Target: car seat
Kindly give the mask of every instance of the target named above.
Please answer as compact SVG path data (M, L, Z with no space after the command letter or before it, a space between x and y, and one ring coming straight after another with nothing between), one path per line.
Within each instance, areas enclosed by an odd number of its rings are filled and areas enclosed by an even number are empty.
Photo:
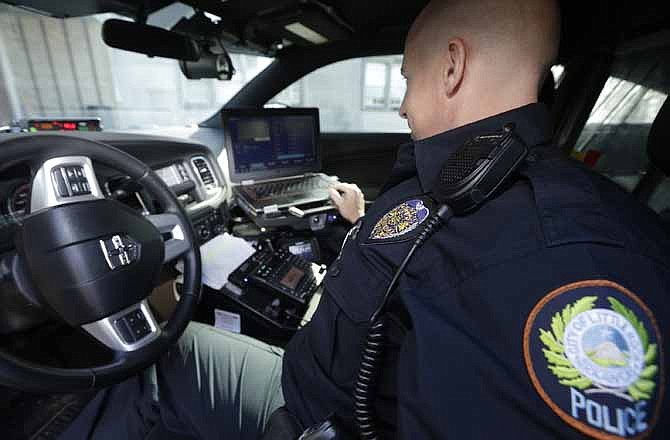
M641 202L647 204L656 188L662 183L664 179L670 178L670 99L667 99L655 119L648 136L647 143L647 153L650 161L650 165L646 174L641 180L635 189L634 194ZM670 229L670 207L661 212L660 215L666 225Z
M167 429L160 421L153 428L145 439L146 440L198 440L193 437L188 436L181 434L176 433Z

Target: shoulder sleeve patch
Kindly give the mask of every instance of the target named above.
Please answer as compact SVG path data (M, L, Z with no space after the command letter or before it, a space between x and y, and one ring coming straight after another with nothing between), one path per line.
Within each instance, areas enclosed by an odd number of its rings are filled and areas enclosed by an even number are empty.
M634 293L611 281L590 280L564 286L546 295L533 309L525 325L523 340L525 363L534 388L551 409L564 421L581 432L598 439L639 438L649 434L659 416L664 390L663 348L660 331L650 310Z

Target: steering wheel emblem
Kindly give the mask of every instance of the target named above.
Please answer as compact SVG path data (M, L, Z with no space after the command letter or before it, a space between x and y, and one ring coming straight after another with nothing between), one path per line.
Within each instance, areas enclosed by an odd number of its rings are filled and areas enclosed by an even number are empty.
M139 247L138 243L128 236L115 235L108 239L99 241L103 255L109 267L112 270L129 265L137 260L139 255Z

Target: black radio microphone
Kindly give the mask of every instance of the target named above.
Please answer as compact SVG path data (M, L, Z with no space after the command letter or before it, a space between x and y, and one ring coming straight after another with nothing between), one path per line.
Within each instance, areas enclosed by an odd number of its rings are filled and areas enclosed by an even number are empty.
M501 132L474 137L452 154L443 166L439 175L432 189L433 198L439 203L448 205L456 216L466 215L476 210L495 194L520 167L528 153L528 147L514 132L514 124L506 124Z

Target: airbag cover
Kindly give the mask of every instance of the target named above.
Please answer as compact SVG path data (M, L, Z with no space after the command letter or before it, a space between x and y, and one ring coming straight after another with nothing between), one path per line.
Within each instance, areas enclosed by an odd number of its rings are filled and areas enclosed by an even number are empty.
M164 247L161 235L151 223L125 205L115 201L103 199L89 202L57 206L26 217L16 236L16 247L38 289L43 302L71 325L77 325L98 320L140 301L148 296L157 282L163 259ZM120 252L125 252L122 245L133 244L128 264L119 264L119 252L112 243L113 237L123 237ZM127 251L122 258L127 259Z

